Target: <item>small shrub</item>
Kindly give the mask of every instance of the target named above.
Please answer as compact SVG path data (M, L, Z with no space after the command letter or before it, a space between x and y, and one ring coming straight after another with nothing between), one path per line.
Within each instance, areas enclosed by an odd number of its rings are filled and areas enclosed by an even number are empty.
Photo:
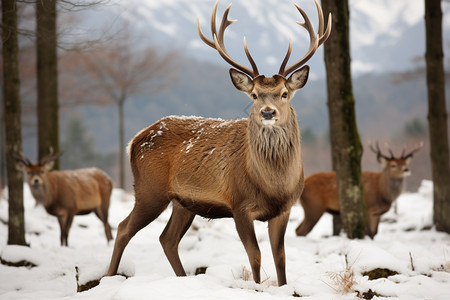
M327 273L332 282L331 284L324 282L337 292L343 294L351 293L355 292L354 285L358 284L355 279L355 275L353 270L351 266L349 266L348 262L347 255L345 255L346 268L342 271L338 272L331 272Z
M355 284L357 284L354 277L354 271L349 267L345 267L347 268L343 271L339 272L330 272L328 275L332 281L332 285L328 285L331 287L339 293L344 294L355 292L354 287Z

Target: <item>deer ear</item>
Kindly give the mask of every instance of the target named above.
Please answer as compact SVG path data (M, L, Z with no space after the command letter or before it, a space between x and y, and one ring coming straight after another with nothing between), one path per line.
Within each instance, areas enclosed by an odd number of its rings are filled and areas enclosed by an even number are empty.
M379 157L378 160L378 162L384 167L382 168L386 167L386 166L388 162L385 158L381 157Z
M15 166L17 170L23 172L27 172L27 167L22 161L18 160L16 160L16 162Z
M310 66L306 65L305 66L298 70L293 73L287 80L287 87L294 91L301 89L306 83L308 79L309 71L309 67Z
M53 169L54 165L54 161L49 161L51 162L48 162L44 164L44 169L45 167L46 171L51 171Z
M254 84L252 79L245 74L241 72L234 69L230 69L229 71L231 78L232 82L236 88L240 91L245 93L249 93L253 90Z
M410 164L410 163L412 159L412 157L409 157L406 159L406 163L407 165Z

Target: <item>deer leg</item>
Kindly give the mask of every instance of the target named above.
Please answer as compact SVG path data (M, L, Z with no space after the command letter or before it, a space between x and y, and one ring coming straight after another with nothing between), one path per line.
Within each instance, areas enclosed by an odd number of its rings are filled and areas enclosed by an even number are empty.
M325 212L321 209L316 208L318 207L309 207L302 203L303 208L304 212L304 219L300 225L296 228L296 235L299 236L306 236L313 228L319 220L323 214Z
M271 244L272 252L277 273L278 286L284 285L287 283L285 267L285 255L284 238L287 225L289 219L289 215L290 211L288 211L274 218L269 220L268 225L269 238Z
M73 220L74 216L73 214L69 214L67 217L65 227L65 238L66 246L68 246L68 237L69 233Z
M64 225L66 221L67 216L65 215L58 215L57 217L60 228L60 240L61 246L65 246L64 231Z
M260 250L257 241L254 229L254 225L253 220L248 217L245 213L235 213L234 215L235 225L239 236L242 242L247 253L252 270L255 283L260 283L260 277L261 255Z
M177 276L186 276L186 274L179 257L178 248L179 243L182 238L192 223L195 216L196 215L183 207L177 202L173 200L173 211L168 223L165 228L160 237L160 242L164 250L165 254L171 265L174 271Z
M95 213L97 216L102 222L104 226L105 230L105 234L108 242L113 239L112 237L111 230L110 226L108 222L108 208L105 209L105 207L98 207L95 211Z
M68 236L68 232L71 224L73 219L73 214L72 216L69 214L62 214L57 216L58 221L60 226L60 240L61 246L68 246L68 240L67 242Z
M369 221L369 235L372 240L377 233L378 227L378 226L381 216L379 215L371 215L368 217Z
M117 272L122 255L125 248L133 236L140 230L146 226L159 216L166 208L169 202L168 198L153 201L148 199L138 199L138 195L136 195L136 202L134 207L130 214L119 224L113 252L109 268L106 276L114 276Z

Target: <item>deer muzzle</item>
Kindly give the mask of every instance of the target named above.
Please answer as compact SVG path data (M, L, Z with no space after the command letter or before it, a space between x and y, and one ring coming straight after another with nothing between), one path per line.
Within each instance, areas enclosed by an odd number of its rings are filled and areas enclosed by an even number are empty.
M275 118L276 114L276 110L272 108L268 107L264 108L266 109L261 110L261 121L263 125L274 125L277 119Z

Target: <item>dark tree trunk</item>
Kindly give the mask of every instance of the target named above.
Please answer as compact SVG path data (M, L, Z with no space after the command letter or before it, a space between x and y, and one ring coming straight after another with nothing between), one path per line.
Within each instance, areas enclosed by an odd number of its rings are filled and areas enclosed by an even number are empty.
M6 158L5 133L5 123L4 121L0 121L0 193L6 186ZM4 120L5 118L5 114L4 110L5 105L3 104L4 100L2 94L2 98L0 110L0 120Z
M447 125L447 113L445 97L445 84L443 62L442 37L442 21L441 0L425 0L426 47L427 89L428 87L428 116L430 136L430 143L432 167L432 173L434 192L434 221L437 230L450 233L450 174L448 138Z
M354 106L355 102L352 90L352 80L350 68L349 23L348 0L322 0L324 12L332 12L333 22L331 35L325 44L324 48L327 77L328 105L330 124L330 132L333 168L337 175L337 183L340 206L340 213L343 229L349 238L363 238L367 232L367 222L361 174L361 165L362 147L358 133Z
M336 215L334 213L332 217L333 225L333 234L334 236L338 236L340 233L342 228L342 224L340 215Z
M57 44L56 21L56 0L49 0L45 1L36 1L37 27L37 75L38 101L38 145L39 159L49 154L49 148L52 147L55 153L59 151L59 147L58 92L57 67ZM59 159L55 164L54 168L59 170Z
M16 0L2 0L2 31L3 53L3 78L4 82L3 94L5 117L6 145L10 151L22 151L21 125L20 81L19 79L18 56L17 19ZM26 245L25 238L23 195L23 173L15 168L15 160L11 155L7 155L7 169L9 201L8 244L22 245Z
M125 189L125 148L124 127L124 107L125 99L122 100L118 102L119 126L119 186L121 189Z

